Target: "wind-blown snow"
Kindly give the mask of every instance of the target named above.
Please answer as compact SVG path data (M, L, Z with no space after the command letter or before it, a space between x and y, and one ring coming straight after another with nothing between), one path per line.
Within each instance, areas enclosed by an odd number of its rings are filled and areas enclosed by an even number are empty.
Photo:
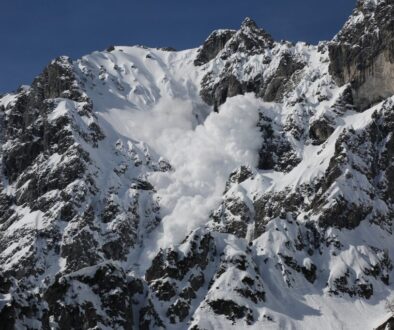
M200 80L203 73L193 65L195 50L176 53L135 47L119 47L107 57L102 53L95 53L81 60L77 67L86 75L101 78L92 81L88 93L93 102L100 120L106 122L102 127L110 127L114 134L135 140L143 141L157 153L171 164L173 170L169 172L155 172L150 174L148 178L157 191L160 201L163 219L149 246L153 255L158 247L162 248L181 241L192 230L206 222L210 213L220 202L228 175L242 164L257 165L258 157L258 150L261 145L261 135L257 126L259 109L264 103L251 94L232 98L222 106L219 113L213 112L200 98L198 93ZM146 60L141 64L141 58Z
M159 244L165 246L169 243L182 240L191 230L206 222L210 211L219 203L224 190L226 180L231 171L243 164L256 165L258 150L261 143L261 135L257 129L259 101L251 95L236 97L230 100L221 108L219 113L211 113L206 120L203 125L197 126L195 130L184 130L180 129L167 131L163 129L163 133L153 144L164 156L168 158L176 170L171 173L153 173L151 178L165 207L164 212L165 216L162 223L163 231L163 238Z

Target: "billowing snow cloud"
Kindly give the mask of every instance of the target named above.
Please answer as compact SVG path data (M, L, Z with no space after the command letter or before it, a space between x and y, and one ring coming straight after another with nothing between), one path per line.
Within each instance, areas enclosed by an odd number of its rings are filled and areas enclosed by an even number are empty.
M219 204L226 182L231 171L243 164L257 165L258 157L258 150L261 145L261 134L257 126L258 118L258 109L261 104L253 95L233 97L221 107L219 113L211 112L202 125L198 126L191 102L174 99L164 98L150 111L132 111L127 113L127 119L122 120L124 126L136 139L144 141L158 153L169 161L175 170L171 172L156 172L151 174L149 179L154 186L160 199L163 218L162 224L154 235L152 250L169 246L175 242L180 242L190 231L207 222L210 212Z
M257 124L258 120L258 109L265 105L252 94L242 95L228 99L217 114L201 100L199 93L200 81L205 74L202 68L196 69L193 63L197 50L186 51L174 54L166 52L148 50L136 47L124 52L116 52L116 58L112 53L104 57L92 54L80 66L91 64L83 70L93 70L95 77L102 71L108 76L103 82L96 80L89 90L89 96L93 101L102 126L106 127L115 134L106 138L116 141L119 135L146 143L160 155L169 161L174 171L164 173L160 172L150 173L148 180L153 184L160 200L161 212L163 219L161 224L152 235L152 242L145 244L154 250L179 242L192 230L208 221L210 212L219 204L226 182L231 171L244 164L256 165L258 160L258 150L261 146L262 140Z

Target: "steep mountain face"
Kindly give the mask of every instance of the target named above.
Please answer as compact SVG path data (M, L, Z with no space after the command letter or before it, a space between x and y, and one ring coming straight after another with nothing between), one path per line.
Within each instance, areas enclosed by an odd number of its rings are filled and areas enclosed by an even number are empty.
M331 73L339 84L350 83L352 87L355 104L363 110L375 103L383 100L392 95L394 91L394 4L393 0L372 0L370 1L360 0L351 17L329 46L331 63L330 68Z
M137 47L115 47L73 61L64 56L52 61L30 86L0 97L1 157L0 230L0 323L2 329L279 329L374 329L389 319L384 305L393 298L394 138L393 2L389 0L360 0L352 16L333 40L314 46L303 43L277 42L248 17L238 30L219 30L212 33L200 48L183 51Z

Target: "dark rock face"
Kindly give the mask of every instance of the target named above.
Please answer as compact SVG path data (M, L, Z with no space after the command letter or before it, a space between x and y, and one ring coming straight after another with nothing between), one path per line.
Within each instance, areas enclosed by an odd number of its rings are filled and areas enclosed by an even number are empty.
M158 328L164 328L164 324L162 320L159 317L156 311L155 311L151 301L149 301L148 305L144 307L140 310L140 314L139 316L140 320L139 324L139 328L144 330L148 330Z
M43 100L61 97L68 98L75 101L84 101L86 99L80 89L71 70L71 60L66 57L59 57L44 69L43 73L36 78L32 85L33 92L37 105L41 105Z
M218 111L218 107L225 102L228 97L231 97L245 93L244 87L242 85L237 79L236 77L230 74L230 75L225 77L211 90L202 90L201 95L205 102L210 105L214 106L215 111ZM209 79L209 75L204 78L203 85L206 79Z
M73 63L65 56L53 61L34 81L30 88L22 89L15 96L14 101L1 109L2 140L1 157L2 180L16 188L11 191L2 190L0 197L0 249L5 252L0 259L5 270L2 276L6 281L1 294L10 295L10 299L0 311L0 323L11 329L29 319L37 320L35 328L49 329L57 325L62 329L85 329L104 326L112 328L132 329L136 326L133 317L133 295L142 292L142 283L127 276L122 269L112 263L101 264L107 260L124 260L138 239L138 228L142 223L149 228L154 228L160 220L158 204L154 201L152 188L145 180L137 178L130 190L129 205L119 204L114 187L109 187L107 191L98 191L97 184L99 167L91 156L105 137L93 112L93 104L83 90L74 72ZM144 159L134 167L148 166L154 171L165 171L165 162L161 165L146 160L151 156L146 149ZM33 215L33 225L27 224L12 229L30 211ZM118 145L113 157L130 157ZM114 180L126 174L126 171L110 174ZM144 214L139 213L141 202L144 206ZM106 230L102 223L110 228Z
M275 170L281 172L288 172L298 165L301 160L297 156L293 149L293 148L288 139L284 130L281 132L272 128L273 123L271 119L260 113L260 119L258 126L262 134L263 140L262 146L259 152L259 159L258 168L262 170Z
M280 252L278 255L283 263L282 266L284 265L293 270L294 270L299 273L302 273L307 281L313 284L315 282L316 278L316 273L317 267L313 264L308 265L308 267L302 266L301 266L295 261L293 257L284 255L283 256ZM291 281L287 279L287 283L291 288Z
M84 328L91 328L103 326L114 328L133 329L134 327L132 300L134 295L142 292L142 285L140 281L126 276L122 270L110 263L106 263L83 270L79 272L70 274L56 278L54 283L49 287L45 293L44 298L49 306L43 316L43 329L49 329L55 324L59 325L59 329ZM90 300L88 294L91 289L98 299ZM100 309L109 311L106 316Z
M284 53L280 60L279 64L275 72L271 78L263 85L261 89L257 95L262 96L265 101L270 102L274 101L279 102L282 98L286 90L286 84L290 81L292 77L297 71L302 69L305 64L298 61L288 53Z
M162 252L157 255L152 263L152 266L147 271L145 277L148 282L149 283L157 279L164 277L168 277L180 280L184 278L184 277L191 268L195 268L197 266L204 270L208 262L208 255L214 247L212 241L213 239L209 233L201 237L198 233L188 239L192 249L189 254L189 255L184 258L178 259L181 257L174 251L170 251Z
M242 24L240 31L230 30L222 30L214 31L208 38L200 49L194 64L197 66L205 64L213 59L223 50L224 50L220 56L225 59L233 54L240 53L246 53L250 55L262 53L265 49L273 46L273 40L271 36L262 29L260 29L252 19L246 18Z
M90 160L89 155L75 140L79 139L93 144L90 138L90 129L79 127L66 116L60 116L52 121L50 117L61 97L68 97L68 104L78 104L82 115L94 121L89 100L79 88L73 74L70 62L67 58L61 57L51 63L35 81L30 89L21 91L13 104L9 105L4 114L4 134L3 138L6 142L2 149L3 171L9 182L15 185L14 193L3 194L1 217L5 219L0 230L4 232L23 216L14 211L19 208L28 208L52 223L38 234L34 231L22 228L9 235L5 234L0 243L3 250L24 237L24 242L14 251L27 249L22 261L8 274L20 279L29 272L33 275L41 274L45 267L36 267L41 261L41 256L59 252L61 236L56 220L68 221L76 215L76 211L85 200L87 191L96 189L90 175L86 170ZM43 254L39 252L36 244L42 244ZM79 194L75 194L76 182L78 182ZM100 128L96 128L95 133L100 132ZM6 259L1 261L6 263L10 261Z
M313 143L318 145L325 142L330 136L333 133L334 129L327 119L323 118L312 123L310 127L310 131L309 133L311 140L312 138Z
M196 294L206 282L204 271L209 263L213 261L216 253L216 249L213 237L208 233L196 232L187 238L184 244L188 247L189 251L188 255L183 255L180 251L169 249L165 251L161 251L154 259L151 266L147 271L145 275L146 280L150 286L152 295L149 299L151 308L145 310L141 316L144 321L144 326L149 328L156 324L161 323L163 318L169 318L170 323L179 323L189 316L192 301L196 298ZM159 316L155 309L154 305L161 302L168 302L169 304L165 315ZM185 282L187 286L181 287L180 285Z
M265 64L269 64L271 60L270 50L274 47L274 42L271 36L263 30L257 27L256 23L248 18L243 22L240 31L220 31L215 33L209 37L201 50L195 62L196 65L200 65L214 59L225 63L224 70L221 71L219 79L215 79L215 73L209 71L203 79L202 84L201 96L206 103L213 106L217 111L219 106L225 102L227 98L249 92L253 92L269 101L279 100L283 95L286 89L286 83L296 71L301 70L304 65L295 59L288 53L284 53L274 73L269 78L263 78L263 72L257 74L249 80L242 81L232 73L234 69L243 65L243 60L237 55L242 54L246 56L263 55Z
M300 192L292 193L286 191L282 193L282 192L274 194L265 194L256 198L254 202L255 214L255 225L254 232L255 238L259 237L260 235L264 233L266 224L273 219L278 218L286 219L289 215L293 218L297 218L297 213L301 210L304 205L303 198L302 194Z
M348 281L349 273L345 273L344 275L336 279L335 278L334 285L335 289L331 289L330 292L332 294L337 295L341 293L345 293L351 296L359 296L368 299L373 295L373 288L372 284L366 284L354 283L354 285L350 284Z
M252 170L246 166L242 166L231 173L226 184L223 201L219 207L212 213L210 217L212 221L211 226L215 231L232 234L238 237L246 238L248 226L250 224L253 218L253 212L251 209L251 203L246 196L242 195L242 191L235 190L232 192L228 192L231 188L235 187L249 179L253 178Z
M334 228L355 230L364 219L378 225L384 230L390 231L392 211L391 207L392 191L388 183L392 181L392 126L393 102L390 98L382 105L381 109L373 114L373 121L361 130L345 130L337 140L335 151L325 175L320 181L307 185L301 185L294 191L287 191L263 194L254 198L253 202L244 198L239 187L246 181L254 180L255 174L243 167L231 174L226 186L222 204L212 215L212 228L220 232L229 233L242 238L246 237L247 228L254 227L253 234L257 240L266 234L272 235L272 226L276 227L277 234L286 237L286 251L268 259L271 263L274 259L277 267L282 270L283 279L291 289L301 274L307 282L313 284L325 271L329 272L329 265L317 267L318 261L314 263L314 256L323 254L326 248L333 249L335 255L343 253L347 248L341 241L326 234ZM379 262L372 262L357 275L351 267L341 274L333 274L327 283L327 292L336 295L358 296L368 300L373 296L375 287L382 284L387 285L393 263L384 251L371 246L368 253L375 255ZM327 123L311 125L311 134L316 144L324 142L332 133L332 129L326 127ZM346 90L333 108L341 113L351 101ZM303 258L311 258L304 265L298 261ZM264 127L266 132L274 131L268 127ZM359 201L354 196L365 196ZM331 193L336 190L340 191L336 196ZM297 233L290 237L288 232ZM272 125L268 119L264 123ZM346 193L351 186L351 193ZM286 223L282 227L279 223ZM299 223L301 214L303 218Z
M246 166L242 166L238 169L233 171L229 176L229 178L226 184L225 192L227 192L233 183L234 184L239 184L243 182L252 177L253 177L253 173L250 167Z
M382 324L375 329L377 330L390 330L394 329L394 318L393 316L391 317L386 321Z
M17 328L17 322L25 317L29 317L34 319L38 319L42 317L43 313L39 305L40 299L38 294L34 294L30 292L26 291L26 288L16 285L14 279L8 277L8 280L14 282L8 286L7 290L12 287L13 293L12 299L5 304L0 311L0 316L1 324L4 329L8 329L12 330ZM5 287L1 289L5 293Z
M229 41L226 50L223 55L227 57L235 53L246 53L250 55L262 53L265 49L273 46L273 40L271 36L265 31L257 26L257 25L251 18L246 18L243 22L239 31Z
M53 122L48 122L47 117L54 107L56 102L52 98L66 97L73 101L83 103L81 111L87 116L91 116L91 105L87 97L79 90L71 69L69 59L63 57L52 62L34 82L30 90L21 93L9 114L5 118L4 124L6 128L4 139L12 141L10 148L4 149L4 170L11 183L26 170L40 154L49 154L55 152L64 153L74 161L74 165L63 168L71 167L71 176L68 180L73 181L73 169L76 168L76 172L82 173L83 162L87 157L82 150L76 150L75 153L82 153L81 161L73 160L70 148L73 143L72 133L67 126L71 124L68 117L62 117ZM95 125L94 134L100 139L104 138L99 128ZM22 178L21 186L28 180ZM51 187L42 187L43 192ZM84 137L89 138L88 132Z
M393 42L394 30L394 4L393 0L378 1L376 5L364 0L359 0L355 11L350 19L339 33L333 42L329 45L330 61L331 59L330 71L339 84L351 83L351 84L356 105L362 110L390 96L394 93L394 46Z
M251 310L243 306L240 306L233 301L220 299L218 300L212 301L208 303L215 313L219 315L225 315L229 320L234 321L238 319L246 318L248 324L252 324L254 320L253 318L253 314Z
M195 311L196 306L200 304L201 308L211 308L217 315L224 315L231 321L242 319L249 324L253 323L253 304L259 304L265 301L265 293L261 278L257 271L257 267L253 259L250 255L250 250L240 251L236 254L228 254L220 248L223 244L220 237L213 236L207 230L199 229L191 234L179 247L162 251L158 254L145 275L151 289L151 295L149 299L151 307L145 310L142 316L145 325L150 324L151 328L165 319L169 320L170 324L177 324L189 319ZM231 292L244 298L248 303L244 305L232 304L231 300L223 304L216 300L204 300L204 297L209 296L209 292L216 292L221 287L227 293ZM234 283L233 287L227 287L221 282L228 276L241 276L243 280L239 283ZM167 306L163 313L161 306ZM188 251L185 255L184 251Z
M232 73L235 67L242 65L242 61L235 57L225 57L226 64L224 69L221 73L219 79L214 82L215 78L213 73L208 72L202 81L201 97L208 105L213 105L216 112L220 105L224 103L227 98L252 92L261 97L267 102L280 101L288 89L292 88L292 80L296 79L295 74L301 70L305 64L297 60L288 53L283 53L278 65L273 73L268 77L264 77L263 72L246 81L242 81ZM244 50L249 55L250 52L263 53L269 50L270 44L266 45L263 42L264 47L260 47L252 51L248 47ZM268 64L271 60L268 54L266 60ZM227 43L226 47L230 47L232 39ZM232 54L229 50L226 54Z
M211 218L213 221L213 228L220 232L232 234L238 237L246 238L248 226L252 222L253 214L251 209L249 203L239 196L235 195L226 195L222 203L219 208L212 213Z
M367 128L359 131L352 130L344 131L337 140L335 152L324 177L314 185L305 186L292 193L282 192L271 194L262 195L253 202L256 214L255 231L256 238L262 234L267 223L271 220L278 217L285 219L290 215L295 219L301 210L309 211L311 216L317 219L322 227L333 227L354 229L367 217L369 221L379 223L383 227L387 226L381 219L389 217L392 211L390 207L382 214L382 209L374 209L377 203L391 204L392 196L392 188L388 183L392 181L392 162L391 149L392 139L390 131L392 125L393 101L389 100L384 103L381 111L373 115L374 120ZM333 196L336 202L327 206L329 194L333 199L332 190L341 192ZM310 204L303 201L305 196L312 198ZM361 199L354 198L355 196L366 196ZM347 192L348 187L352 187L351 193Z
M236 32L232 30L220 30L218 31L214 31L208 38L204 43L200 50L197 57L193 63L197 66L205 64L216 57L219 52L223 49L228 41Z
M391 179L391 162L387 158L391 151L391 134L388 129L392 124L393 101L389 100L384 104L380 113L375 113L373 122L365 130L359 131L350 130L343 132L341 136L337 141L335 155L331 160L324 179L320 184L321 192L316 194L312 203L313 212L318 213L321 209L325 210L320 214L320 223L324 226L334 226L350 228L356 228L368 215L375 214L369 221L376 221L382 217L387 217L381 211L372 209L377 200L389 205L391 200L391 189L386 185ZM336 204L328 208L324 207L326 197L334 187L346 191L346 185L352 186L352 194L339 194L336 198ZM355 190L361 195L368 196L368 202L355 199ZM369 182L368 186L359 183L365 180ZM351 170L352 174L347 174Z

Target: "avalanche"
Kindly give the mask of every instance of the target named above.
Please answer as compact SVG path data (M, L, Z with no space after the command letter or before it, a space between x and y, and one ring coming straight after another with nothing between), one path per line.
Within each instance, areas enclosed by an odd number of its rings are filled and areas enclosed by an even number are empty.
M1 155L0 232L0 323L7 329L270 329L374 329L390 316L384 306L394 298L392 279L394 192L394 96L390 21L394 8L392 0L362 1L334 40L313 45L276 41L247 17L239 30L215 30L200 48L182 51L121 45L71 61L67 56L53 60L31 84L0 98Z

